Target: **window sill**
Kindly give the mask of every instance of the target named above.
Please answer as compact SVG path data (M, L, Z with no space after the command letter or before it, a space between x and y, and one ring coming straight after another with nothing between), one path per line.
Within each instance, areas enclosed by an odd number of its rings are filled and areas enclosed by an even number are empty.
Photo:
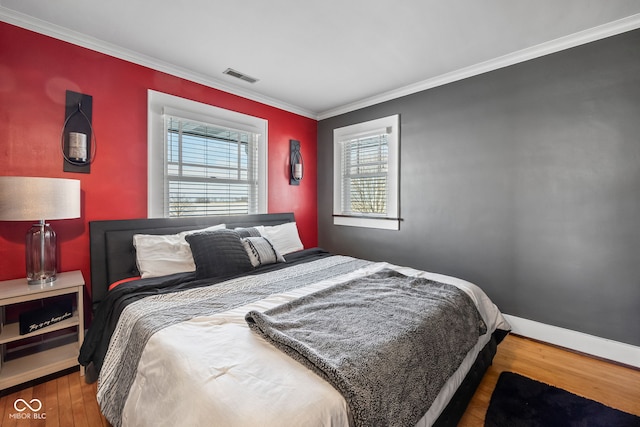
M333 225L348 226L382 229L389 230L399 230L400 226L400 219L378 218L374 218L351 216L333 216Z

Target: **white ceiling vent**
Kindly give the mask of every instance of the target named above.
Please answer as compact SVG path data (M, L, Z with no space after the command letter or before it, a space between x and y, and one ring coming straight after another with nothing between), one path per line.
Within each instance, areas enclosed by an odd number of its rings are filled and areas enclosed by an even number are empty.
M222 73L232 76L250 83L255 83L259 80L257 79L249 76L233 69L229 68L228 68Z

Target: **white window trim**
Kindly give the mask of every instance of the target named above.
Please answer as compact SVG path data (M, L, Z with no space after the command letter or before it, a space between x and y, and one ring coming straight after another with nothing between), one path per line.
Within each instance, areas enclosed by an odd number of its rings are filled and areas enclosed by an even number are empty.
M148 91L148 191L147 198L148 206L147 217L152 218L165 217L165 189L164 176L165 136L164 115L169 114L196 121L215 124L239 130L247 131L259 134L259 198L258 203L259 213L265 213L269 210L267 205L268 195L268 167L268 121L260 118L151 90Z
M352 226L393 230L399 230L400 226L399 209L399 143L400 139L399 114L382 118L334 129L334 180L333 221L334 225ZM388 133L388 166L387 189L387 216L383 218L364 215L343 215L341 195L342 191L342 170L341 145L345 142L356 138L381 132L385 129Z

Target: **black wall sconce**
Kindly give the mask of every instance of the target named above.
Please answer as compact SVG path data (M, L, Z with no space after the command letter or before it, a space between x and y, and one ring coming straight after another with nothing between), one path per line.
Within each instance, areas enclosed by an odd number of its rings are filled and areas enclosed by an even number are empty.
M90 166L95 157L96 145L95 135L92 125L92 96L66 90L65 121L63 125L61 139L61 147L63 158L63 170L66 172L73 172L90 173Z
M290 140L290 185L298 185L303 177L303 161L301 153L300 142L296 140Z

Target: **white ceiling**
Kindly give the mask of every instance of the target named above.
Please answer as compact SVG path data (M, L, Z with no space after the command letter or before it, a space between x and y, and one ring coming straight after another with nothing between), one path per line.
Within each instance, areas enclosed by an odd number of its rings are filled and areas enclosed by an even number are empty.
M573 46L640 27L640 0L328 0L316 1L292 0L156 0L152 1L132 0L0 0L1 20L122 58L314 118L323 118ZM229 67L260 80L253 85L221 73Z

